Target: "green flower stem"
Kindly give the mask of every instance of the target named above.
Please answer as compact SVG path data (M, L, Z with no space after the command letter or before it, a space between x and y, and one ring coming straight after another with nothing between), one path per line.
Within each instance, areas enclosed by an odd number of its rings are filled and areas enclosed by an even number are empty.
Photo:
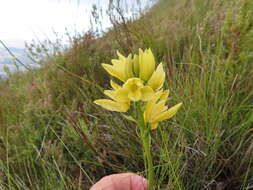
M139 102L137 105L138 120L138 124L140 131L141 138L144 151L143 150L144 158L145 164L146 169L148 173L148 182L149 182L148 186L148 190L153 190L154 188L154 176L153 161L151 153L151 136L149 126L144 121L142 106Z

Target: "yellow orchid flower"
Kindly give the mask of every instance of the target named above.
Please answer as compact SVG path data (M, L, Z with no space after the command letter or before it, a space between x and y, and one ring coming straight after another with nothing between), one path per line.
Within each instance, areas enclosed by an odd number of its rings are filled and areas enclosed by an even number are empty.
M155 59L153 54L151 50L152 49L147 49L144 51L141 49L139 49L139 77L144 81L148 81L149 79L153 73L155 69Z
M142 100L143 101L147 101L153 98L155 94L153 90L150 86L144 86L143 82L141 79L137 78L131 78L127 80L121 89L116 90L116 96L122 98L122 100L128 99L132 101L138 101Z
M165 90L167 91L158 91L155 96L156 97L147 102L144 113L144 117L145 123L149 123L152 130L157 128L158 127L158 123L163 120L169 119L175 115L179 109L181 107L182 103L180 103L174 106L169 109L168 108L165 104L169 94L169 90Z
M102 64L103 68L112 76L117 78L123 82L124 82L129 78L134 77L133 68L133 61L131 53L128 57L125 57L117 51L117 56L118 54L119 59L111 59L112 65L108 64Z
M156 91L162 88L163 85L165 80L165 72L164 72L162 63L160 63L156 69L155 72L154 71L148 82L148 85L152 87L154 91L155 90Z

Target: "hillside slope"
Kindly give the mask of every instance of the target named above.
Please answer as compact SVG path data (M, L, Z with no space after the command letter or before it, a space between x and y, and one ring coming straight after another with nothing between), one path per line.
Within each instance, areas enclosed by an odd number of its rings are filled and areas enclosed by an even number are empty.
M6 80L0 81L0 185L1 189L87 189L101 177L113 173L129 171L144 175L141 147L134 123L127 121L121 114L104 110L93 104L93 100L103 97L103 89L108 88L108 78L100 63L109 63L112 58L116 58L116 49L125 55L138 52L138 48L151 48L155 55L157 63L162 61L166 66L166 86L171 90L171 97L168 104L173 105L178 102L183 102L183 107L176 117L169 121L164 121L152 135L157 189L185 189L190 190L205 189L252 189L253 163L253 138L252 134L253 118L253 44L253 2L249 0L214 1L204 0L162 0L155 6L136 21L126 21L119 11L112 23L114 27L99 39L91 32L73 40L71 49L49 56L45 59L41 68L30 72L13 74Z

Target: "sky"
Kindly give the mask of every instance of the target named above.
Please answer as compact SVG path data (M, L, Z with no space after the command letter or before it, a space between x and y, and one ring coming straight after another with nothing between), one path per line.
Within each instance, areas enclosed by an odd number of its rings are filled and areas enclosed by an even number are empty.
M8 46L23 47L24 45L24 41L29 41L32 39L37 38L41 39L49 37L50 39L55 37L53 31L55 31L61 35L65 33L65 28L67 28L71 33L84 31L88 29L90 24L90 14L92 7L92 5L98 3L102 6L107 6L108 0L0 0L0 39L4 41ZM109 23L105 19L103 24L110 26Z
M109 19L104 12L108 7L110 0L0 0L0 40L2 40L8 48L18 48L25 49L25 42L29 43L34 39L36 42L48 39L53 42L56 39L66 39L67 43L66 29L71 36L82 33L90 29L90 22L92 7L95 3L99 9L103 9L102 27L104 31L111 26ZM140 4L137 2L141 2L141 10L147 10L146 8L151 6L152 2L157 0L119 0L127 10L125 16L130 16L135 12L139 12ZM5 49L0 45L0 78L5 75L4 68L8 67L10 71L21 70L25 68L15 66L15 64L10 64L11 57ZM20 55L16 50L14 53L19 59L24 57L25 55ZM56 31L57 37L55 34ZM7 65L6 59L8 63Z
M92 5L97 4L101 8L106 9L110 0L0 0L0 39L3 40L6 45L10 47L17 47L21 48L24 47L24 41L30 41L37 38L41 40L48 38L50 39L55 38L54 30L61 36L65 35L66 29L72 34L76 33L74 32L80 33L89 29L90 25L90 18L92 7ZM104 28L108 28L110 26L109 19L105 17L102 24ZM131 3L135 3L141 0L122 0L120 1ZM142 0L144 4L152 0Z

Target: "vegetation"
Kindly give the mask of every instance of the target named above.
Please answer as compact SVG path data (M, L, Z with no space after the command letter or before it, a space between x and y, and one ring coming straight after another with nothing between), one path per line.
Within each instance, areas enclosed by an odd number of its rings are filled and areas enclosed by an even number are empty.
M253 118L253 53L253 0L212 1L204 0L161 0L158 4L135 21L125 19L121 9L112 10L117 17L111 19L113 28L100 38L92 31L81 37L74 38L70 49L58 52L57 45L52 53L41 61L43 67L29 72L12 74L0 83L0 189L16 190L68 189L86 189L103 176L113 173L130 171L145 175L141 147L135 125L117 113L106 111L95 105L93 100L103 97L103 89L109 89L109 77L99 64L109 63L111 58L116 57L116 49L126 54L136 53L139 48L151 48L158 62L162 61L166 66L166 88L170 89L172 98L167 104L174 105L178 102L183 102L183 106L178 114L171 120L162 122L159 128L152 133L154 163L157 189L194 190L199 189L236 190L253 188L253 138L252 134ZM35 57L46 53L45 48L32 46L30 50ZM37 54L32 49L40 50Z

